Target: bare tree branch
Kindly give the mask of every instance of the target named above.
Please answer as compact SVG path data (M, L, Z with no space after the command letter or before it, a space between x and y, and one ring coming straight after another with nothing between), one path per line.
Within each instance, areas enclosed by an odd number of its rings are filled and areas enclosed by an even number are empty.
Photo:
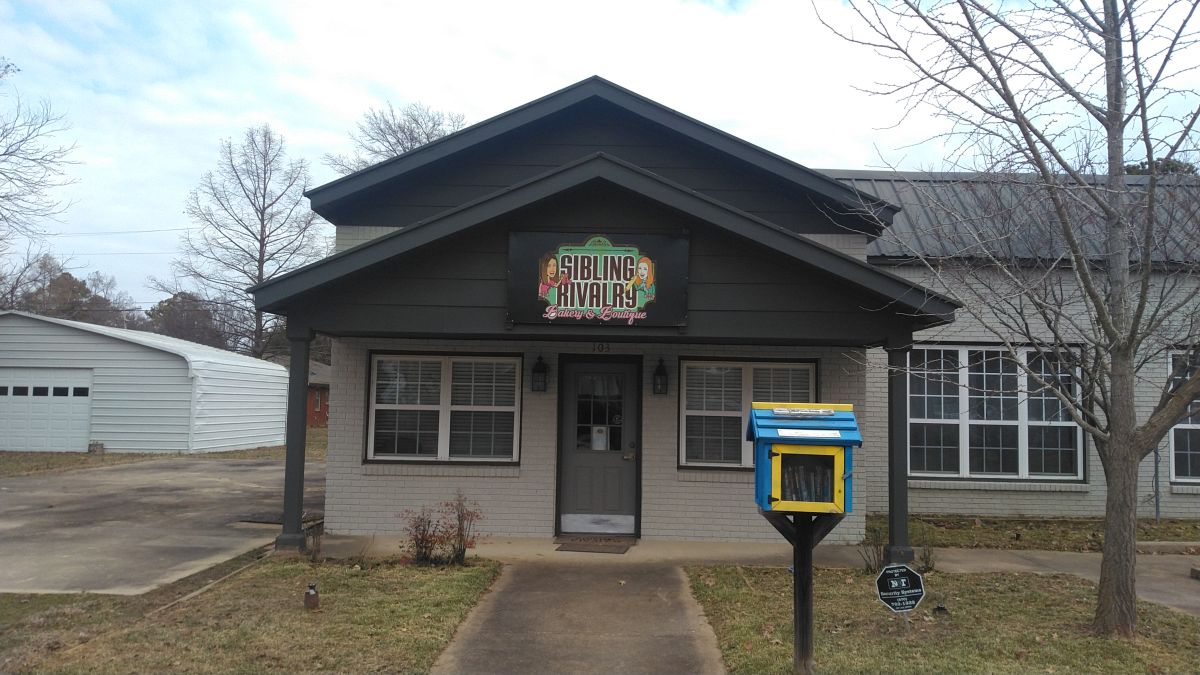
M62 115L55 113L47 100L30 106L14 91L6 96L0 91L0 112L0 253L13 234L37 234L39 221L59 213L66 207L51 196L51 190L71 182L64 174L64 170L71 162L67 159L74 146L56 144L53 139L68 128ZM18 70L11 63L0 57L0 87L6 78Z
M350 136L354 144L354 153L350 155L327 154L322 160L330 167L343 174L352 173L372 165L398 156L463 128L465 119L462 114L438 111L420 103L412 103L397 110L390 102L386 102L385 107L378 109L372 108L367 111Z
M1019 366L1030 395L1054 396L1064 411L1090 437L1103 466L1107 488L1105 543L1095 627L1103 633L1132 634L1137 623L1133 576L1138 467L1200 397L1200 372L1188 371L1164 382L1165 360L1180 352L1195 354L1200 329L1200 178L1165 171L1200 159L1194 130L1200 117L1200 92L1174 83L1197 68L1195 16L1200 0L1169 0L1151 5L1130 0L1029 0L1015 4L989 0L898 0L889 3L849 0L866 37L833 27L842 36L908 68L905 80L877 85L875 91L906 102L905 117L927 111L946 121L962 155L951 160L957 165L974 163L978 172L957 182L915 179L908 187L912 203L933 214L934 223L893 238L889 245L924 270L921 280L962 303L966 321L989 332ZM1138 387L1151 387L1162 395L1148 410L1137 401ZM1045 370L1046 360L1070 365L1074 378ZM1146 167L1145 176L1126 176L1127 163Z
M284 139L266 124L246 130L239 145L227 138L220 143L217 169L206 173L186 201L185 212L201 228L182 237L181 255L172 262L176 278L172 280L151 279L151 286L173 295L186 291L211 310L229 346L258 357L266 355L268 338L278 320L257 310L245 289L322 257L317 216L305 205L303 194L310 180L307 163L302 160L287 160Z

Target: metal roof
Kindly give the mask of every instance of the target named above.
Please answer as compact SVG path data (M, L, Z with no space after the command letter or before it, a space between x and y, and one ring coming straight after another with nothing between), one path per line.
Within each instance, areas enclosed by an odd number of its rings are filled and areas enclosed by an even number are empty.
M228 366L244 370L257 370L269 372L286 371L283 367L267 361L180 339L141 331L111 327L76 321L50 317L14 310L0 311L0 317L8 315L19 316L73 328L128 342L177 355L185 359L190 367L197 363Z
M1065 254L1066 247L1046 190L1032 174L933 173L859 170L822 170L824 174L902 207L885 233L868 245L868 256L877 259L911 259L914 252L931 257L971 256L986 249L997 256L1018 259L1053 259ZM1152 243L1151 259L1158 263L1200 261L1200 180L1193 176L1160 176L1158 239ZM1064 185L1079 241L1095 257L1104 255L1103 223L1083 205L1079 192L1103 184L1105 176L1092 176L1089 186ZM1130 194L1139 197L1150 176L1126 176ZM1131 235L1135 253L1140 250L1139 231Z

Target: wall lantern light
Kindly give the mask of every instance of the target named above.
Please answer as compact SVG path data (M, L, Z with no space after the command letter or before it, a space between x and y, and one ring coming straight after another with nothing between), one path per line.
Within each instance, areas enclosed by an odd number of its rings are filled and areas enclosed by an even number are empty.
M652 390L655 395L664 395L668 393L668 375L662 358L660 358L657 366L653 374Z
M539 355L532 369L531 390L535 392L543 392L547 391L547 382L548 368L541 355Z

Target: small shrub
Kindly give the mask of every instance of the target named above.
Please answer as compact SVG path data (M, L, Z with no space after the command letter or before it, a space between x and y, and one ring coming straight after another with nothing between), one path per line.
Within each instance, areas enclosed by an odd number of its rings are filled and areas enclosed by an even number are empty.
M454 499L441 503L435 512L428 507L424 507L418 511L407 510L400 515L406 520L405 530L408 538L407 548L415 564L464 564L467 550L475 545L475 524L484 517L476 502L469 502L459 490Z
M917 552L917 562L918 571L922 573L931 572L935 570L936 562L936 557L933 548L926 542L920 546Z
M885 546L887 539L885 530L882 526L868 523L863 540L859 548L859 555L863 562L863 569L866 574L876 574L881 571L885 564Z
M406 510L403 515L407 522L405 527L408 537L408 549L412 556L413 562L419 564L433 564L438 561L437 555L445 536L442 523L434 519L433 513L428 507L424 507L418 511Z
M465 563L466 551L475 545L474 525L484 516L475 502L468 503L461 490L456 492L455 499L442 503L440 509L445 516L444 527L448 530L445 543L447 549L448 563L461 565Z

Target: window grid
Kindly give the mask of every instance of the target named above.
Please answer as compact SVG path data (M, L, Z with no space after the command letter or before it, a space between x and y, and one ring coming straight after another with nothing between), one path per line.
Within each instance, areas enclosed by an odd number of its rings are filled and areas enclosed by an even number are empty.
M378 355L372 357L367 450L367 459L384 459L390 461L496 461L517 462L519 457L519 404L521 392L521 359L513 357L447 357ZM417 438L416 453L377 452L377 448L389 446L385 438L376 439L378 423L389 421L395 411L416 411L416 428L404 432ZM399 380L388 382L389 377L407 367L409 374L416 374L416 389L411 396L401 389ZM498 392L496 373L506 371L505 392ZM397 402L378 402L381 396ZM426 452L426 445L433 445L434 452ZM475 370L487 371L477 377ZM506 405L494 405L498 399ZM390 446L398 451L397 443Z
M1006 351L992 347L913 348L909 356L909 474L915 476L993 477L1044 480L1082 478L1082 430L1072 421L1059 400L1043 388L1017 364L1004 358ZM1074 372L1054 366L1052 355L1041 356L1031 348L1020 351L1021 358L1045 379L1074 380Z
M1169 433L1171 481L1200 482L1200 396L1189 404L1185 417ZM1184 364L1183 360L1188 358L1188 354L1172 354L1169 363L1170 386L1172 390L1178 387L1200 367L1200 355L1193 355L1191 364ZM1183 368L1177 373L1177 368Z
M759 394L786 395L786 399L775 402L811 402L815 400L815 363L688 361L684 359L681 363L680 404L680 464L689 466L736 467L753 467L753 446L744 436L751 404ZM710 391L709 385L720 388L720 392Z

